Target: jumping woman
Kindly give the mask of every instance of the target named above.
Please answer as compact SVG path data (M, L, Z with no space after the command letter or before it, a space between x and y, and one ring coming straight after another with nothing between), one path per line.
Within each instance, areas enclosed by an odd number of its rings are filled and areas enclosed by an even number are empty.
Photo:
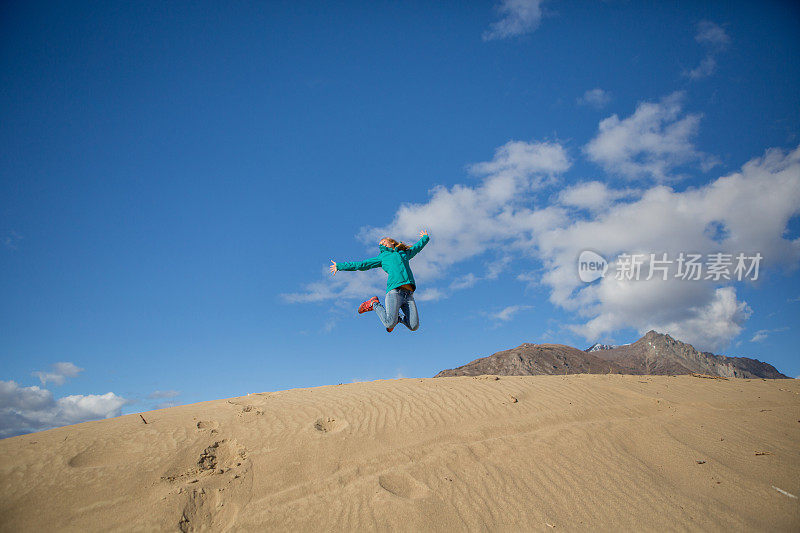
M408 262L428 243L429 239L427 232L423 230L419 233L420 238L418 242L411 247L406 244L387 237L382 238L379 242L380 253L375 257L362 261L337 263L331 260L330 272L334 275L340 270L344 271L367 270L380 267L388 274L387 289L385 300L385 307L381 304L379 298L375 296L361 304L358 309L359 314L374 310L388 332L392 331L399 321L413 332L419 328L419 317L413 294L417 286ZM399 310L403 310L403 317L399 315Z

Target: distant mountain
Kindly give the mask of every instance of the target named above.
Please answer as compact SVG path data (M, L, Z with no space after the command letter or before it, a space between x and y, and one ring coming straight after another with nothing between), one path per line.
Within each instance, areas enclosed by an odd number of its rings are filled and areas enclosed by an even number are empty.
M603 350L608 350L620 347L617 345L610 345L598 343L597 343L584 350L584 351L589 352L593 352Z
M444 370L438 373L435 377L457 376L472 376L488 374L495 375L520 375L596 373L625 373L624 368L616 363L604 360L591 353L575 348L558 344L530 344L526 343L515 348L499 352L487 357L477 359L468 364L454 369Z
M725 377L750 378L788 378L769 364L753 359L741 357L729 357L696 350L692 345L677 340L666 334L662 334L652 330L634 343L596 352L595 355L607 361L614 362L625 369L625 373L638 374L661 374L672 375L694 373L701 373Z
M731 357L698 351L691 345L674 339L668 335L651 331L634 343L616 346L596 344L585 350L558 344L523 344L518 347L475 360L465 365L439 372L435 377L484 375L482 374L507 375L571 374L582 373L650 374L673 375L697 373L725 377L750 378L789 378L767 363L745 357Z

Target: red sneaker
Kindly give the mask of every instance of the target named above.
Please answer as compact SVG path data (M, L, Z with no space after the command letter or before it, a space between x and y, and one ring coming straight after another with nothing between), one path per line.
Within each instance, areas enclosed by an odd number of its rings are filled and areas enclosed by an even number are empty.
M373 296L372 298L366 301L361 304L358 309L358 313L361 314L373 310L373 306L375 303L379 303L379 299L377 296Z

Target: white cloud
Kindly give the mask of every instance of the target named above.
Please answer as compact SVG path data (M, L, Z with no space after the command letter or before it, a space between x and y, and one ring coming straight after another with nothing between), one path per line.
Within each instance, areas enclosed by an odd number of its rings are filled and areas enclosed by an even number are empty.
M479 279L474 273L469 273L456 279L450 284L450 288L456 290L464 289L473 287Z
M46 408L52 404L52 393L37 386L25 387L20 387L13 381L0 381L0 409L7 409L5 408L37 411Z
M532 306L526 305L512 305L506 307L499 311L489 314L490 318L498 321L502 321L506 322L511 320L514 316L521 311L527 310L532 308Z
M539 249L546 268L541 281L551 288L551 301L584 317L587 321L573 326L573 330L592 340L624 327L632 327L644 332L650 329L666 331L703 349L720 349L738 333L749 313L746 303L737 301L735 288L710 281L689 282L677 280L621 281L614 279L616 264L612 261L608 274L599 282L586 286L577 277L576 260L582 249L593 249L610 261L620 253L667 253L672 260L682 251L706 254L719 251L729 253L762 253L766 268L795 268L800 260L800 239L784 239L784 231L790 219L800 213L800 152L800 147L787 154L779 150L771 150L744 165L741 171L716 179L705 186L678 192L661 185L644 192L637 201L618 202L606 210L588 217L574 216L569 224L543 232L539 239ZM725 226L725 236L721 241L705 229L712 224Z
M779 328L769 329L764 329L758 330L750 340L750 342L760 342L765 340L773 333L777 333L790 330L788 327L783 327Z
M452 264L481 255L490 250L503 248L503 241L518 237L521 231L551 224L552 220L560 217L560 208L533 210L529 208L530 195L545 185L554 182L555 176L571 167L565 148L556 142L528 142L511 141L498 149L491 161L470 166L470 171L483 179L476 187L458 185L448 188L439 186L432 190L430 200L426 203L401 205L389 226L363 229L362 236L371 241L385 234L404 236L412 235L421 227L430 228L431 242L422 253L414 259L414 271L429 279L434 279L442 275Z
M22 387L13 381L0 381L0 439L17 435L85 421L119 416L123 405L127 403L125 399L111 392L101 395L73 395L55 399L50 391L36 386Z
M697 31L695 38L698 43L718 48L725 48L730 44L731 40L723 28L716 24L710 21L702 21L697 24Z
M711 298L700 306L687 309L686 314L673 321L661 322L654 322L639 329L643 332L652 329L671 332L671 336L697 344L699 349L714 350L723 349L729 345L730 341L740 333L745 322L753 312L745 302L738 301L735 288L731 287L721 287L715 289Z
M506 255L499 258L488 261L485 265L485 275L478 276L471 272L457 278L452 281L449 287L452 290L458 290L472 288L477 283L482 280L492 280L497 279L502 272L506 269L511 262L511 257Z
M697 31L695 36L695 40L706 48L706 54L697 67L688 71L683 74L693 80L704 78L709 76L715 72L717 63L716 56L730 45L731 40L723 28L712 22L708 21L701 21L697 26Z
M51 419L53 425L73 424L85 421L115 417L120 415L121 407L127 403L125 399L111 392L101 395L73 395L60 398L56 401L56 411Z
M336 326L338 322L338 317L334 316L329 316L325 321L321 329L322 333L329 333L333 331Z
M703 58L697 67L686 72L685 75L692 79L701 79L709 76L715 72L717 63L714 55L709 54Z
M415 300L420 301L436 301L447 297L446 293L439 289L435 288L424 288L415 292L414 296Z
M611 99L611 94L600 88L593 88L595 89L588 90L580 97L576 100L579 105L587 105L597 109L601 109L609 103Z
M368 243L385 234L403 238L414 235L421 226L431 229L431 242L412 264L417 278L435 299L446 295L435 284L459 263L488 257L515 258L513 278L549 289L551 303L575 314L574 322L566 327L592 341L608 337L623 328L665 331L704 350L718 350L739 334L751 311L746 302L737 297L737 282L654 280L634 282L614 280L615 257L621 252L666 253L674 260L681 251L708 254L713 252L763 254L762 269L795 268L800 262L800 239L787 239L785 231L791 218L800 214L800 147L788 153L773 148L742 166L742 170L681 192L661 184L636 190L618 190L596 181L569 186L543 203L544 187L558 182L557 174L569 168L570 162L563 147L556 143L510 143L498 149L493 160L470 167L480 180L477 184L434 188L427 203L400 205L388 226L362 229L361 235ZM592 249L612 261L608 276L588 286L578 278L577 257L583 249ZM467 288L490 274L475 272L444 282L449 289ZM338 298L341 287L326 288L326 298ZM315 295L297 301L314 301L322 291Z
M534 31L538 26L542 17L541 5L544 0L502 0L500 4L495 8L501 16L500 20L493 22L488 30L484 32L483 37L485 41L508 38L525 34Z
M640 194L640 192L632 189L618 190L612 189L602 182L598 181L589 181L576 184L561 190L558 196L558 203L565 206L596 211L608 208L611 204L620 199L627 198Z
M570 164L566 151L558 142L536 142L510 141L497 149L491 161L474 164L470 168L473 173L480 175L485 175L485 184L491 185L486 189L492 197L499 195L504 199L509 192L509 188L500 184L523 182L535 186L541 185L547 177L567 170Z
M590 160L601 165L607 172L631 179L648 178L663 182L675 177L671 174L675 168L686 164L699 162L705 171L715 165L714 159L696 149L693 143L700 123L700 115L692 114L682 116L683 93L674 93L657 102L645 102L638 105L633 115L622 120L615 114L600 122L597 135L584 148L584 152Z
M381 236L389 235L408 242L423 227L430 231L431 241L412 263L415 277L428 283L442 276L453 264L503 247L504 241L518 238L521 232L549 226L560 217L561 207L533 211L527 204L532 192L555 180L555 176L569 168L570 164L565 148L556 142L531 142L511 141L496 150L493 160L471 166L470 171L482 179L478 186L456 185L450 188L439 186L433 189L427 203L400 205L391 223L382 227L367 227L360 230L363 242L376 243ZM385 274L377 269L365 272L341 272L333 278L307 284L302 292L283 295L285 300L292 303L314 302L358 298L374 293L378 284L385 284ZM486 278L496 277L509 261L505 256L487 266ZM416 296L417 300L442 298L444 294L439 291L428 291L430 296Z
M529 286L534 286L541 282L541 273L534 271L527 271L519 273L516 277L517 281L522 282Z
M302 292L282 294L282 298L288 303L310 303L331 300L354 299L364 299L368 296L383 294L385 290L385 280L382 280L380 268L362 272L339 272L333 277L324 268L323 275L326 279L306 284ZM350 258L345 260L355 260L368 258L367 254L362 258ZM378 254L377 239L373 254Z
M50 382L56 385L61 385L65 382L67 378L75 378L83 369L78 367L70 362L58 362L51 365L51 372L36 371L31 374L38 378L43 385L45 385Z
M508 267L512 260L511 256L505 255L499 259L493 260L489 262L486 266L486 275L483 277L490 280L495 279Z
M175 390L156 390L151 393L148 397L148 399L167 399L174 398L180 395L180 392Z

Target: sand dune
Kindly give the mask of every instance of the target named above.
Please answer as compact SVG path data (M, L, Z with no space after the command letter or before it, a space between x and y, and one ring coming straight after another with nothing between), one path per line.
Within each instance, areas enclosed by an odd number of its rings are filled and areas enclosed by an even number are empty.
M567 376L475 377L390 380L257 394L143 413L146 424L137 414L0 440L0 528L4 531L177 530L527 530L800 530L800 465L800 380L703 379L691 376L571 375Z

